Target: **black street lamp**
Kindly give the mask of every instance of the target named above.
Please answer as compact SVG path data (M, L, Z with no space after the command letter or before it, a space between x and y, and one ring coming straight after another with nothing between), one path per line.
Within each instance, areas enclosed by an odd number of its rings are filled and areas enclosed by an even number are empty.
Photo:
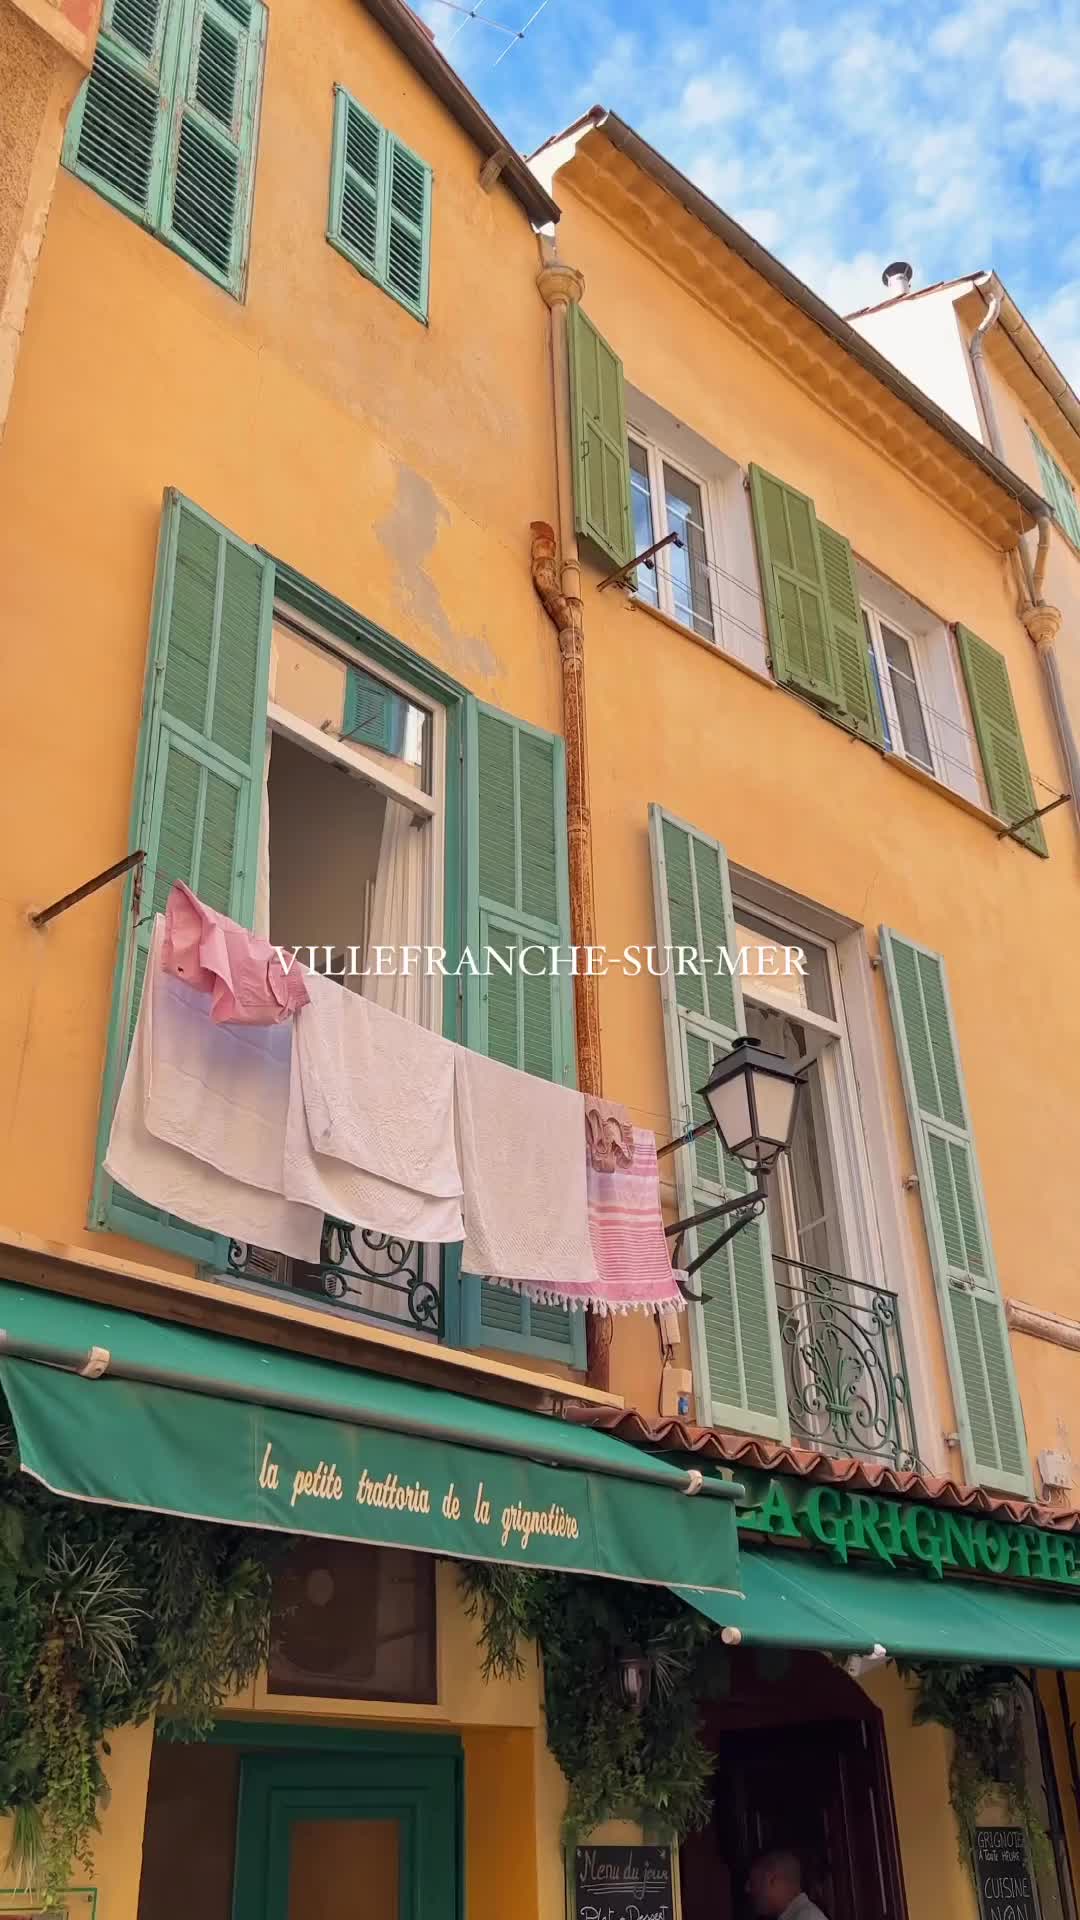
M765 1049L753 1037L741 1037L714 1064L710 1079L700 1092L711 1116L659 1150L659 1157L686 1145L715 1127L726 1152L742 1163L756 1178L753 1190L666 1227L667 1237L679 1237L688 1230L728 1215L736 1215L731 1225L685 1269L688 1278L765 1209L764 1176L773 1170L780 1154L790 1149L805 1075L801 1067Z

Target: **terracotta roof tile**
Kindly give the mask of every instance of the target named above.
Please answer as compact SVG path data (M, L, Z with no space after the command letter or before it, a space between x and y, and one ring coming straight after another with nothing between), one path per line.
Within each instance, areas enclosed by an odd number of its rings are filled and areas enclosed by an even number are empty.
M564 1408L564 1417L577 1423L604 1430L633 1445L709 1460L723 1465L792 1474L811 1479L953 1507L1062 1532L1080 1532L1080 1511L994 1494L988 1490L929 1473L898 1469L879 1461L834 1456L679 1420L654 1416L632 1409L569 1405Z

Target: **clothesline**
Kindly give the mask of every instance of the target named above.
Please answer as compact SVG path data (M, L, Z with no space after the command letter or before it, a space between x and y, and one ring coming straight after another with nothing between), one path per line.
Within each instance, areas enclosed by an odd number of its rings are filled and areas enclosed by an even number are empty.
M542 1302L605 1312L678 1306L683 1296L670 1264L660 1208L656 1140L623 1109L487 1058L315 973L283 968L278 948L208 908L179 885L152 929L142 1000L106 1155L107 1173L138 1198L200 1228L312 1263L318 1261L324 1216L426 1245L461 1241L463 1267Z

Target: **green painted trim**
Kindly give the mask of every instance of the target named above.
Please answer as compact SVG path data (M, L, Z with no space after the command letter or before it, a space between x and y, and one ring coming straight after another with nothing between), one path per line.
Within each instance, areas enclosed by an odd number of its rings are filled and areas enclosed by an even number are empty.
M422 1757L433 1754L460 1755L463 1751L460 1735L439 1730L428 1733L372 1730L369 1722L357 1721L355 1726L323 1726L289 1720L274 1720L261 1716L250 1720L220 1720L215 1722L204 1737L210 1744L249 1747L260 1750L296 1749L363 1756Z
M390 1737L363 1745L354 1740L347 1748L297 1750L296 1746L246 1753L240 1763L232 1920L286 1920L289 1900L290 1827L294 1821L315 1819L396 1820L400 1835L398 1920L457 1920L463 1900L463 1752L439 1750L432 1744L412 1743L410 1751L390 1747Z
M1004 1325L1004 1308L974 1134L955 1017L943 955L885 926L879 927L879 944L918 1177L920 1198L939 1305L939 1315L953 1393L966 1479L971 1483L1033 1498L1033 1478L1023 1413L1006 1325L1003 1348L1009 1371L1009 1388L1018 1441L1025 1460L1025 1471L1018 1475L981 1466L976 1458L960 1356L953 1320L950 1268L934 1198L936 1187L926 1136L926 1125L913 1071L894 953L894 942L932 959L938 966L952 1046L953 1062L966 1123L962 1129L945 1120L933 1119L934 1130L965 1145L970 1155L970 1170L988 1268L987 1283L982 1292L1000 1303Z

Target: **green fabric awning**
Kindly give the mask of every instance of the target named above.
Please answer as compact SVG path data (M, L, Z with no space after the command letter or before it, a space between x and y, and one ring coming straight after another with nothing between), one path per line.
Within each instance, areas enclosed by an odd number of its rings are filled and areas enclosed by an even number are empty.
M719 1626L738 1629L743 1644L819 1650L842 1654L868 1653L880 1645L891 1655L959 1662L1080 1669L1080 1597L1050 1596L994 1583L948 1578L937 1580L907 1572L836 1564L809 1551L743 1550L740 1565L741 1599L677 1588L681 1598Z
M15 1425L22 1469L63 1496L218 1522L412 1548L452 1556L574 1571L657 1584L687 1583L718 1591L737 1590L736 1486L702 1477L605 1435L547 1416L0 1282L0 1383Z

